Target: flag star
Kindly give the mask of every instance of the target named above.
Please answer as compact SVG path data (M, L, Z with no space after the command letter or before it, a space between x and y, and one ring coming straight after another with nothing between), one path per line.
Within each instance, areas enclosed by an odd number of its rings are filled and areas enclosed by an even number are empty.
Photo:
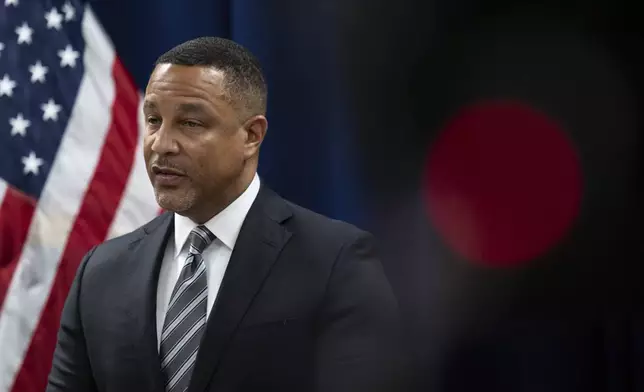
M42 159L37 157L33 151L26 157L22 157L22 162L24 166L23 173L26 175L30 173L35 174L33 175L38 175L39 173L40 166L42 166L44 162Z
M64 50L58 51L58 55L61 59L61 64L60 62L61 67L69 66L73 68L76 64L76 60L77 60L79 56L79 52L73 50L73 48L68 44Z
M2 79L0 79L0 97L6 95L10 97L12 96L13 92L13 90L16 86L16 82L10 79L8 75L6 73Z
M19 134L22 136L26 136L26 132L27 128L31 125L31 122L23 117L22 113L20 113L15 117L10 119L9 122L12 127L11 134L13 136Z
M63 6L62 9L65 15L65 21L69 21L74 19L75 15L75 10L73 6L67 1Z
M0 42L0 58L1 56L3 51L5 47L4 43Z
M18 44L22 44L24 43L31 44L32 40L32 36L34 31L26 22L23 22L23 24L17 28L16 27L15 31L18 36Z
M60 30L62 28L63 16L54 6L49 12L45 14L45 18L47 22L47 27L48 29L55 28L56 30Z
M41 105L41 109L43 110L43 120L45 121L50 120L57 121L59 112L60 112L61 108L61 106L56 104L54 100L50 99L47 103Z
M19 0L5 0L5 6L13 5L14 6L18 6Z
M41 62L42 61L37 61L33 66L32 64L29 68L30 73L31 71L31 81L32 83L39 82L44 83L45 81L45 77L48 71L48 67L44 66Z

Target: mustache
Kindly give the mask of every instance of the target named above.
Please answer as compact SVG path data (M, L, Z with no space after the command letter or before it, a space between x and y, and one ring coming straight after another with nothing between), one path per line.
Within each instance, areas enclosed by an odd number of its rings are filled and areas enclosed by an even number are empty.
M164 157L160 157L155 160L151 161L150 168L156 168L173 170L184 174L187 172L182 168L182 166L176 163L171 161L170 159Z

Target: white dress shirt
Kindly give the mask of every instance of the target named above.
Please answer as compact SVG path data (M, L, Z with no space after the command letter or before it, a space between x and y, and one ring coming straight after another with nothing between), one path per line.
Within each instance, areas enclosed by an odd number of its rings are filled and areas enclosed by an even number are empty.
M208 288L207 311L208 316L216 298L239 233L246 216L260 190L260 181L257 173L249 187L234 201L218 214L204 224L217 238L205 249L202 255L205 262ZM190 232L198 225L188 218L174 214L174 241L169 239L165 252L160 271L157 292L156 320L157 326L157 345L159 346L165 316L172 292L188 256L188 247L187 240Z

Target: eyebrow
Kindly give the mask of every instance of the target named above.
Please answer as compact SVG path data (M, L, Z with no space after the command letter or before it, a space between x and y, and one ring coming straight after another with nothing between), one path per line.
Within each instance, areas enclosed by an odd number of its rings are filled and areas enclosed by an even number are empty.
M143 109L146 110L155 110L157 107L156 103L151 101L145 100L143 105Z
M208 109L203 104L199 103L181 103L176 106L176 110L181 113L188 114L204 114L208 112ZM158 106L156 102L152 101L145 100L143 104L143 111L154 111L158 110Z

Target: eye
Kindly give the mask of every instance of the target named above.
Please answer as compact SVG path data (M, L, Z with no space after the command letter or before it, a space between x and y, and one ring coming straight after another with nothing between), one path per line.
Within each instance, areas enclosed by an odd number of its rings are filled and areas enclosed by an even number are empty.
M189 128L196 128L201 126L202 125L198 122L191 120L186 120L182 122L182 125Z
M146 119L147 124L152 125L157 125L161 122L159 118L152 116L148 116Z

